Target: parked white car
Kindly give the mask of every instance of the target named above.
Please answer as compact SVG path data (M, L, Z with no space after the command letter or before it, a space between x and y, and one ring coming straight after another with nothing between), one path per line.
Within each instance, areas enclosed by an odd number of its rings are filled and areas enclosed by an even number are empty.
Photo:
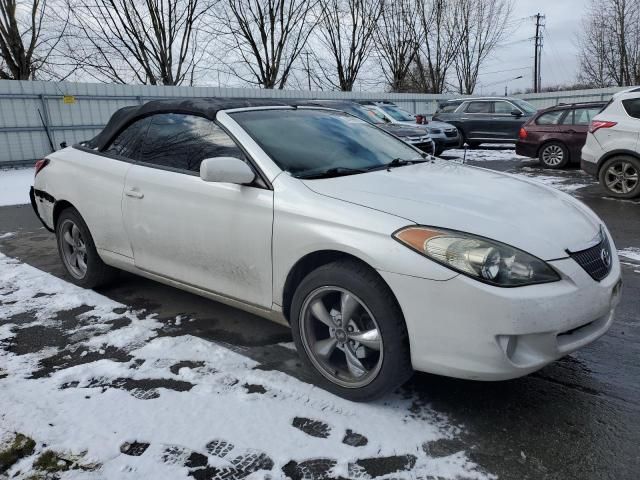
M47 228L55 231L62 261L73 282L89 289L113 280L118 268L217 300L291 326L298 352L326 389L353 400L369 400L395 389L416 370L469 379L498 380L523 376L595 340L609 329L620 297L621 269L611 236L601 220L582 203L554 189L509 175L431 158L371 124L343 112L317 107L296 107L260 100L162 100L120 110L94 140L55 152L37 163L32 199L37 214Z
M583 170L597 177L604 188L614 197L629 199L640 196L640 88L637 87L615 94L610 102L592 120L586 142L582 150L581 166Z

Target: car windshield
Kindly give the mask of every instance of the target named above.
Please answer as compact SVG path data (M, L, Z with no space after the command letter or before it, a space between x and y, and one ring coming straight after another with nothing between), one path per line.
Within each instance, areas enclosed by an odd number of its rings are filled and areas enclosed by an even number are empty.
M384 124L385 122L381 116L377 115L371 110L358 104L353 103L343 108L335 108L341 110L356 116L371 123L378 124Z
M411 121L415 122L415 116L404 110L403 110L396 106L386 105L380 105L380 108L386 113L394 119L398 121Z
M232 113L230 115L260 146L282 170L287 171L297 177L309 177L332 169L338 174L359 173L364 170L379 168L397 159L404 160L421 159L421 153L395 137L360 119L345 113L328 110L297 108L299 109L279 109L255 110Z
M537 110L534 106L527 102L523 100L518 99L514 99L513 101L520 109L529 114L537 112Z

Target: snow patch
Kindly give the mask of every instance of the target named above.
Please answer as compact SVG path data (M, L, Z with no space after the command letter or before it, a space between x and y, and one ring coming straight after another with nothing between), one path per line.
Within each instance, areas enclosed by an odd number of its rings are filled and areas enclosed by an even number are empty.
M514 149L504 148L504 145L500 145L501 149L466 149L466 161L478 162L495 161L531 160L530 158L522 156L516 154ZM465 158L465 149L452 149L444 151L444 156L455 156L461 158ZM491 145L482 145L486 147Z
M8 233L0 234L0 240L6 239L14 236L16 234L13 232L6 232Z
M634 247L631 247L627 248L618 250L618 255L626 258L640 263L640 248Z
M398 456L409 459L410 468L391 474L396 479L433 478L493 479L481 471L461 450L442 457L429 457L425 443L456 436L460 431L435 410L418 404L411 394L395 394L370 404L352 403L278 371L262 370L257 362L224 347L191 335L161 336L162 323L153 316L129 308L94 292L85 290L0 254L0 363L6 376L0 380L0 438L9 432L21 432L37 440L39 453L45 448L68 454L82 455L82 463L101 465L96 472L70 472L63 478L186 479L194 472L193 462L204 463L196 468L246 469L233 478L260 478L285 479L284 465L321 458L330 460L332 476L368 478L357 459ZM61 347L46 347L35 352L18 355L5 348L22 329L36 326L56 329L70 338ZM83 360L33 378L32 374L42 367L41 360L60 353L60 349ZM26 479L31 473L32 460L25 459L7 472L10 478ZM295 425L295 418L320 422L326 435L316 436ZM367 438L357 447L344 442L349 430ZM109 358L109 349L125 352L126 358ZM135 444L138 454L127 453L127 445ZM84 313L71 315L68 311L80 307ZM106 322L127 320L116 328ZM57 316L67 312L65 327Z
M33 169L18 169L14 170L0 170L0 206L17 205L30 203L29 190L33 183Z

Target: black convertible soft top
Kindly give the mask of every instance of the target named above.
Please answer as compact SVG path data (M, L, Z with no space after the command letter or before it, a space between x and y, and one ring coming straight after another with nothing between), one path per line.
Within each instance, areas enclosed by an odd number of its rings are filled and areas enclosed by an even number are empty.
M149 115L166 112L192 114L202 116L213 121L218 111L235 108L269 106L292 106L296 102L290 102L267 99L225 98L175 98L171 99L154 100L138 106L130 106L119 109L112 116L103 130L91 140L84 143L85 147L102 150L117 134L134 121Z

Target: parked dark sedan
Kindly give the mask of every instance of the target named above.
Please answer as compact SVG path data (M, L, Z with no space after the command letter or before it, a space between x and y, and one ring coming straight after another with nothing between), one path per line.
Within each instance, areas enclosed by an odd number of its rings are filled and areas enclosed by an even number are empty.
M533 158L538 158L543 166L557 169L565 167L570 163L579 163L582 148L585 143L589 126L591 120L604 106L606 102L589 102L554 106L540 111L525 123L520 130L516 148L517 154Z
M433 116L433 120L446 122L456 126L465 142L471 148L476 148L483 143L513 143L517 141L520 127L532 116L537 112L536 108L527 102L521 99L506 97L471 97L462 99L453 99L440 104L438 110Z
M318 99L314 100L302 100L294 103L299 105L312 106L318 106L335 109L348 113L371 123L417 148L429 154L435 154L434 146L434 142L428 131L417 125L406 125L386 122L379 116L359 103L347 100L327 100Z

